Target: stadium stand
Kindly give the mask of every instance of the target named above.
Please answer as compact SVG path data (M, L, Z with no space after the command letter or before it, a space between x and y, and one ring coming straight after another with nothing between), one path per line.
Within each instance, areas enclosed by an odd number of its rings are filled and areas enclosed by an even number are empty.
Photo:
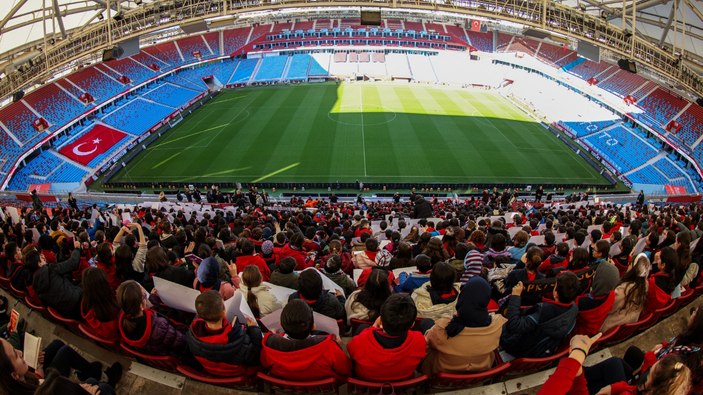
M566 55L566 56L560 59L555 63L557 67L568 69L567 68L575 67L578 63L579 58L580 59L576 53L571 51Z
M660 172L656 170L654 166L649 165L627 175L626 176L631 182L639 184L661 185L665 185L670 184L670 181Z
M693 104L676 120L676 121L682 125L681 129L677 134L687 145L692 146L703 134L703 107Z
M632 93L645 83L646 81L643 77L623 70L618 70L616 74L606 80L601 80L598 86L620 97L624 97Z
M112 78L116 80L118 80L121 76L121 74L110 67L105 64L107 63L99 63L92 66ZM120 82L124 85L126 85L124 83Z
M348 19L342 19L340 20L338 28L342 30L349 28L356 28L360 26L360 19L356 18L352 18Z
M252 42L265 35L270 33L271 30L273 26L269 24L262 24L264 25L260 25L253 27L250 37L249 42Z
M602 73L608 69L616 66L611 65L604 61L598 63L588 60L568 70L568 72L577 76L586 81L597 76Z
M291 59L289 68L285 79L290 80L303 80L307 79L311 59L310 55L304 54L294 54Z
M449 35L455 38L461 42L465 44L469 44L469 40L467 37L463 28L455 25L446 25L446 30Z
M488 52L488 53L493 52L493 37L492 33L488 32L479 32L467 31L468 36L470 44L479 51Z
M505 52L520 52L531 56L535 55L536 48L532 48L532 46L528 45L525 39L521 37L515 37L510 47L505 49Z
M424 31L424 28L421 22L408 21L404 21L404 26L399 27L407 31L414 31L418 33Z
M34 120L38 118L25 104L24 101L20 101L11 104L3 109L0 113L0 122L6 126L13 135L17 137L21 143L25 143L37 136L37 131L33 125Z
M583 141L587 144L602 156L607 157L615 169L622 173L642 165L657 154L656 150L646 143L633 132L621 124L606 131L597 133L584 138Z
M145 81L156 76L156 72L148 68L148 65L143 65L138 63L130 57L112 61L106 63L108 66L118 72L118 77L122 75L127 76L135 85Z
M137 136L148 130L174 112L173 108L165 106L138 98L131 101L104 117L103 122L118 129Z
M51 124L50 130L55 130L73 120L85 112L86 106L64 92L55 84L47 84L41 88L35 94L26 96L25 101L40 114Z
M77 98L79 98L84 92L78 87L68 81L64 79L55 82L58 86L64 89L71 94Z
M224 47L225 53L222 55L230 55L234 53L245 45L250 32L252 28L248 27L242 27L242 28L226 30L222 33L223 35Z
M165 70L179 66L184 63L183 59L179 53L173 41L159 44L145 48L143 51L168 65L167 67L161 67ZM184 56L190 56L187 58L192 58L192 56L184 54Z
M329 75L328 69L320 63L320 60L318 60L318 56L312 55L308 72L308 76L325 76ZM327 58L328 62L323 63L328 66L330 57L328 55Z
M426 30L426 31L430 32L434 32L438 34L446 34L447 32L445 29L445 25L436 23L429 23L429 22L425 24Z
M427 390L426 381L429 376L423 375L413 379L400 381L391 379L390 377L396 370L405 368L408 370L401 372L403 376L414 377L413 372L418 366L423 357L429 352L429 358L437 357L443 355L443 349L437 345L445 345L448 337L446 333L446 329L441 325L437 325L430 329L432 325L428 325L427 328L422 328L423 322L413 322L413 320L403 320L404 316L401 316L397 321L393 321L396 325L408 339L415 339L413 342L407 341L405 346L399 351L395 351L394 348L389 348L383 349L383 355L378 355L368 354L369 344L376 346L381 349L378 341L368 340L374 338L373 331L383 331L383 328L373 329L367 329L362 333L347 332L348 327L342 318L340 321L340 334L349 340L344 342L340 352L339 346L330 342L326 345L319 342L314 344L316 348L308 351L315 351L315 353L309 352L310 365L318 361L314 357L325 355L321 351L327 350L322 347L329 347L337 353L336 361L342 366L348 367L340 379L340 382L349 382L349 388L355 388L354 392L350 391L350 393L375 393L381 388L393 385L394 391L408 391L412 393L421 392ZM462 333L462 343L460 345L464 347L461 352L468 355L474 351L471 347L473 341L478 338L473 336L479 336L482 341L486 342L490 341L491 348L483 347L481 351L477 354L470 354L474 357L478 357L483 358L487 361L483 369L479 369L479 371L465 372L458 372L454 371L448 375L445 371L450 369L441 364L424 363L421 369L425 371L432 368L432 371L427 373L433 375L433 385L444 386L445 390L449 385L451 390L462 390L466 392L465 388L485 383L492 380L497 382L504 379L506 371L511 371L515 377L516 374L523 375L534 372L538 370L544 370L556 365L560 358L565 357L569 352L568 346L573 334L577 336L574 342L580 341L584 342L580 326L575 331L571 329L564 330L554 347L561 351L553 352L547 352L546 356L541 354L534 357L519 357L508 363L504 362L500 357L495 355L493 348L497 349L499 343L504 348L512 343L504 340L500 341L501 333L509 333L511 327L510 323L515 323L517 317L513 316L508 319L500 317L501 313L496 313L495 316L489 315L489 308L484 305L476 306L469 301L472 299L466 298L467 295L485 297L487 304L492 298L493 304L496 304L498 297L506 294L511 295L512 289L502 290L477 277L470 280L462 287L461 292L455 292L450 281L449 286L453 293L460 294L457 296L453 295L452 300L448 303L440 303L447 307L439 306L445 309L448 315L453 315L457 310L464 311L469 310L462 310L462 305L468 304L471 310L466 315L472 314L481 317L488 317L492 321L493 331L489 334L482 333L478 335L472 335L471 332L474 328L467 326L462 321L458 322L465 328L458 328L463 331L468 328L469 332ZM630 317L621 318L621 315L617 315L620 310L614 308L606 312L611 320L620 319L621 324L613 324L603 337L603 342L596 342L593 347L589 347L591 352L597 350L614 345L622 344L621 349L632 346L632 347L643 346L639 343L632 344L631 338L637 333L642 332L661 322L664 324L658 326L658 330L647 333L648 337L653 337L662 336L651 341L651 343L671 340L674 335L673 344L678 344L683 347L693 346L696 342L691 343L687 342L684 336L679 336L683 333L689 333L698 334L700 329L700 324L695 320L687 319L690 317L696 317L690 315L689 310L696 314L696 310L685 306L693 302L693 306L699 305L693 301L703 293L703 288L695 282L686 283L682 283L677 286L677 293L681 296L674 297L667 291L662 290L660 299L654 300L650 297L649 301L646 306L631 306L636 309L634 318ZM63 295L75 305L69 307L67 302L62 309L65 313L57 313L57 303L55 299L51 298L47 298L47 292L43 290L38 290L39 300L33 300L30 298L25 298L24 291L14 287L15 284L19 284L18 278L14 278L2 276L2 281L0 281L0 287L3 295L8 297L8 301L2 301L16 308L24 308L22 317L28 322L27 330L32 331L37 328L33 324L38 322L41 318L41 308L49 312L45 316L54 322L49 326L50 331L60 337L63 331L56 331L56 326L62 326L66 329L81 332L76 327L80 325L84 327L93 321L90 316L82 317L80 313L81 304L80 294L84 295L96 289L105 290L109 296L109 292L116 292L109 286L113 282L118 284L125 280L122 274L118 273L110 272L103 273L94 271L101 270L104 266L101 262L97 261L97 268L92 268L82 267L69 277L78 278L82 277L86 279L79 285L75 285L70 289L75 290L79 297L71 299L70 295ZM226 385L231 385L233 381L241 385L243 381L249 381L247 389L251 391L263 385L259 380L262 379L276 388L286 388L295 390L295 393L314 393L322 387L328 392L335 392L337 388L334 383L334 378L318 381L313 384L302 380L308 378L302 375L309 374L309 371L298 372L292 376L280 377L275 376L279 372L275 369L286 369L291 361L286 360L285 353L279 352L275 347L269 346L277 341L287 344L288 338L277 339L275 334L267 334L264 338L262 332L269 332L261 323L261 328L252 328L247 331L243 330L237 333L232 334L231 336L241 340L243 336L247 336L248 342L263 342L264 346L262 353L261 358L254 358L249 364L257 368L251 370L262 371L267 374L260 374L256 377L245 378L245 376L232 374L215 377L207 368L200 370L182 365L177 366L177 371L189 377L215 384ZM189 326L195 329L190 330L197 333L198 325L201 325L202 321L197 321L193 322L192 316L187 316L176 311L173 307L169 307L169 303L164 303L158 306L159 311L168 314L169 319L164 319L159 325L163 325L165 331L168 330L177 341L173 343L165 343L163 338L154 336L148 339L152 348L147 350L143 349L136 350L132 350L134 341L129 339L124 333L124 329L120 331L120 326L116 325L110 328L99 327L101 334L114 335L116 339L112 343L122 343L122 347L113 347L108 351L102 351L109 359L115 359L115 353L125 351L130 358L136 358L138 355L138 361L159 369L173 369L179 362L179 357L171 354L175 354L173 347L180 347L179 351L187 350L188 347L183 339L184 335L177 332L186 330ZM574 230L586 232L591 221L598 223L610 223L614 224L614 229L619 229L624 231L623 227L630 227L627 229L632 230L632 223L627 221L619 210L623 206L616 206L617 210L608 212L600 205L594 205L587 201L575 201L574 203L583 207L575 208L554 208L548 207L530 208L529 213L526 202L520 202L512 209L519 219L519 222L524 223L531 220L534 216L538 215L545 218L556 215L559 212L569 216L573 225ZM154 218L155 222L172 225L175 230L186 226L187 222L181 218L175 218L171 221L168 217L172 217L169 212L148 208L154 203L148 202L139 207L128 205L129 211L125 210L123 216L117 222L117 218L112 219L108 210L103 210L105 222L99 226L105 228L106 242L116 244L121 243L114 236L119 230L123 220L127 223L136 223L143 218ZM50 210L39 221L46 227L55 220L61 228L72 229L79 234L85 232L89 235L90 241L94 241L96 237L94 232L90 232L92 210L80 210L66 209L56 214ZM256 213L259 208L248 208L232 214L232 217L227 217L221 212L214 213L211 221L206 220L204 224L189 225L194 227L194 231L204 234L207 237L215 237L215 231L209 228L210 223L217 223L222 221L226 224L230 219L233 221L242 221L244 217L249 217L254 227L260 229L273 230L273 226L265 222L266 218L261 218L252 214ZM394 312L393 307L400 306L411 311L414 317L416 309L422 316L423 312L422 302L416 298L424 292L423 290L412 291L417 293L412 298L406 295L393 295L394 292L388 291L379 296L373 296L377 299L374 303L385 305L384 312L381 316L381 320L389 320ZM427 202L427 214L432 217L439 217L440 213L450 214L454 217L458 217L458 213L462 211L473 217L478 217L484 213L488 206L482 203L477 203L471 202L471 204L460 202L456 203L456 207L448 208L444 201ZM314 214L308 211L304 206L303 199L298 200L294 199L291 203L285 202L281 204L293 216L301 219L301 230L306 231L310 229L318 230L319 227L323 228L325 233L333 231L333 227L325 223L319 224L314 221ZM678 232L678 221L671 224L667 223L659 226L654 215L651 215L633 204L629 209L639 221L647 224L642 228L648 231L643 231L638 228L634 230L633 237L640 240L646 238L649 232L659 227L662 231L666 232L671 231ZM372 214L368 214L371 225L374 229L379 226L381 217L385 211L397 210L403 214L408 215L415 209L419 207L421 203L413 204L395 204L391 202L382 201L369 203L372 208ZM151 276L146 275L138 271L132 275L138 279L137 284L129 283L120 287L120 305L122 309L127 310L129 308L125 302L128 298L122 295L131 290L128 288L132 285L134 290L138 291L137 296L141 296L143 286L146 289L156 288L160 292L165 288L160 288L151 280ZM576 274L565 274L571 271L565 268L561 275L556 278L548 278L539 280L541 284L546 284L549 292L545 292L544 298L538 298L539 302L545 303L537 306L536 311L545 306L553 305L552 301L548 295L552 288L559 284L565 284L561 281L571 281L571 284L578 288L579 284L579 280ZM614 295L616 286L621 280L622 275L618 271L616 267L608 263L598 263L599 272L599 276L609 275L607 283L613 285L603 285L606 295ZM376 368L372 370L377 372L378 378L373 382L361 379L361 369L352 370L352 363L359 363L362 359L366 364ZM178 273L184 277L180 285L197 289L198 285L193 286L191 282L195 274L192 269L188 269L181 267L171 267L166 269L172 273ZM341 220L342 215L335 211L337 207L333 208L325 202L319 203L319 210L327 213L334 218L334 222ZM580 292L574 292L574 295L567 294L569 298L580 295L587 295L591 292L599 288L589 282L585 282ZM286 307L288 313L295 308L300 308L306 315L311 309L299 301L290 301ZM87 347L89 341L99 343L101 338L96 332L86 331L83 332L88 339L84 342L80 343L83 347ZM372 313L363 310L360 312L353 311L354 314L362 319L356 321L371 325ZM487 248L480 247L476 250L478 255L477 259L480 262L484 255L489 258L497 253L502 252L494 250L492 251ZM375 281L379 278L385 282L388 275L383 272L379 273L377 269L368 269L372 272L367 281ZM328 256L321 256L318 258L313 258L306 262L306 266L318 265L325 267ZM374 284L367 286L363 286L361 291L353 287L354 292L348 298L352 300L356 299L362 292L366 295ZM345 279L352 275L355 263L351 263L348 267L343 267L338 275ZM468 272L466 274L473 278L473 274L469 272L470 266L463 263L463 259L458 259L459 262L454 262L457 266L460 273ZM175 247L174 252L179 259L183 258L183 254L179 252L186 247L178 238L173 241ZM679 391L680 388L669 388L674 393L684 393L689 387L689 382L684 379L689 375L670 376L673 377L684 378L682 387L685 391ZM694 213L681 212L681 223L689 223L695 218ZM513 303L518 302L518 307L521 302L526 302L527 293L520 295L510 296L509 300ZM574 326L578 319L575 313L568 318L564 317L560 317L567 326ZM18 212L20 219L29 223L32 214L31 210L23 211ZM157 320L162 315L153 313L151 309L145 310L141 307L138 314L144 314ZM432 272L436 272L447 268L452 271L453 267L449 264L437 262ZM659 368L645 369L653 376L661 373L660 369L666 369L666 362L660 363ZM450 256L450 246L438 243L441 256ZM190 205L188 210L201 216L206 209L195 205ZM3 202L10 201L14 206L27 207L27 203L7 198L3 198ZM158 250L149 251L153 254L157 253L165 255L167 250L157 243L153 248ZM53 238L44 240L52 250L55 249L59 250L56 240ZM221 303L222 297L217 292L208 294L217 304ZM579 272L585 278L593 274L595 269L591 267ZM463 219L457 221L456 229L465 229L468 222ZM659 285L653 284L656 278L662 276L662 274L652 274L649 278L650 286L656 286L661 288ZM267 364L267 353L274 352L276 356L274 363ZM98 277L101 281L97 283L91 283L89 278L92 273L99 273ZM350 203L343 203L344 207L352 211L361 207ZM80 201L81 208L88 208L95 200ZM546 393L557 393L554 388L549 386L549 380L544 386ZM507 232L504 224L495 224L494 230L503 232ZM667 211L676 211L678 207L667 205L663 205L661 209ZM63 261L70 251L59 251L59 261ZM693 264L689 263L686 269L695 272L697 268L696 259ZM685 318L683 313L668 321L665 319L678 311L686 312ZM231 344L237 345L242 344L231 341L229 343L223 344L218 344L219 350ZM543 384L549 374L543 374L539 377L540 381L536 384ZM361 225L352 225L349 230L352 232L361 230ZM522 341L528 341L530 333L527 333L517 338ZM420 331L428 331L425 335L415 332L407 332L415 323L413 330ZM484 232L481 230L466 229L467 237L470 238L472 233L476 231ZM340 252L346 257L351 257L351 252L346 249ZM538 253L531 256L539 256L538 265L543 260L542 256L542 251L538 251ZM297 294L290 299L297 299L300 295L295 290L290 290L290 294ZM564 364L559 364L557 371L552 377L554 377L558 375ZM307 273L300 276L312 275L313 271L319 269L308 269ZM331 306L341 307L339 301L330 302ZM72 228L71 221L76 220L80 225L74 228ZM672 325L674 321L683 321L687 322L682 325ZM366 251L360 251L359 255L369 259ZM529 317L521 316L519 319L529 320L534 318L534 314ZM0 247L12 251L12 246L7 246L3 243ZM451 347L452 355L456 355L458 347ZM0 373L9 376L8 372L11 366L5 366L6 371ZM32 309L36 309L37 314L23 314L27 311L32 311ZM65 316L70 315L81 321L70 320ZM207 296L200 298L201 303L207 303ZM684 369L689 369L682 363L678 367L679 370ZM614 348L604 353L607 355L612 354L616 348ZM344 350L346 348L351 356L351 360L349 360ZM688 249L685 247L675 252L683 253ZM346 304L348 313L352 311L349 306L354 302ZM191 390L197 388L194 384L188 383ZM599 244L599 248L603 248L606 238ZM589 350L585 350L581 351L573 350L584 354L588 354ZM3 220L0 224L5 228L8 224ZM619 257L613 257L613 260L620 264ZM596 330L601 329L602 321L598 323ZM325 276L325 272L321 271L315 275ZM23 383L23 388L27 388L32 384ZM512 253L507 247L505 250L508 256ZM164 273L157 273L157 277L165 277ZM37 274L30 274L34 276L44 275L44 271ZM388 229L397 230L392 223ZM207 366L208 358L201 357ZM361 353L357 353L359 344L361 343ZM304 252L308 252L313 247L306 247ZM529 308L538 302L523 306ZM438 309L439 303L435 303L433 308ZM412 354L408 352L409 347L413 347ZM633 349L628 353L633 354L638 350ZM646 358L655 359L655 357L651 354ZM257 303L262 303L262 299L260 295ZM9 311L3 314L9 319ZM495 202L497 205L490 208L499 207L500 202ZM532 331L537 335L545 337L536 331ZM295 360L297 366L300 362L300 358ZM639 350L641 355L645 355L644 350ZM387 366L389 362L393 363L392 368ZM436 219L444 225L444 222L440 218ZM132 265L131 261L127 259L127 265ZM6 268L4 262L2 268L4 273ZM275 295L266 295L270 298L275 298ZM119 311L120 314L127 314L126 311ZM234 348L232 352L239 351L239 348ZM507 258L514 262L518 259ZM280 324L280 322L272 321L273 324ZM583 312L581 312L579 318L583 318ZM259 369L259 365L264 365L263 369ZM301 385L306 391L300 391ZM117 381L119 385L119 380L113 380L113 384ZM428 392L439 392L434 390L429 390ZM262 322L266 315L265 313L262 317ZM425 321L424 324L428 324L433 323ZM638 339L644 341L644 336ZM470 391L480 391L475 388ZM475 236L482 236L478 232ZM607 274L600 274L607 270ZM684 241L687 245L689 242L684 239ZM232 281L236 284L240 283L237 281ZM572 384L565 380L569 386ZM59 231L58 236L63 236ZM609 249L611 244L606 244ZM141 226L137 230L142 231ZM390 253L392 257L396 253ZM67 278L66 283L71 282ZM290 239L285 242L291 243ZM140 266L137 261L136 267ZM89 299L84 296L83 300ZM80 347L73 344L71 345L75 347ZM222 251L215 254L222 254ZM509 240L507 244L512 244ZM109 284L107 279L111 279ZM607 319L603 317L603 322ZM442 344L438 339L442 339ZM537 214L532 216L530 213ZM289 244L285 247L290 248ZM309 326L312 327L312 321ZM242 333L251 333L249 335ZM80 348L79 351L85 351ZM438 376L437 373L443 373ZM46 255L50 256L47 251ZM437 238L433 240L441 240ZM434 245L435 241L431 241ZM357 262L356 258L353 262ZM449 261L457 261L453 259ZM647 260L646 264L650 264ZM412 278L412 274L408 277ZM604 283L602 281L599 286ZM456 291L460 291L457 287ZM308 315L312 316L312 312ZM460 312L457 316L461 316ZM504 324L507 320L508 324ZM691 236L695 239L696 236ZM665 328L666 332L662 331ZM599 269L605 267L606 269ZM117 317L121 315L114 315Z
M561 122L561 124L571 131L576 137L583 137L590 134L596 133L613 125L620 120L606 120L604 121L597 121L575 122Z
M508 48L508 46L513 38L511 35L503 33L498 33L498 38L497 42L496 49L499 52L507 52Z
M675 97L661 88L658 88L647 96L637 102L637 105L646 112L646 116L653 118L656 123L662 126L665 126L688 104L685 100Z
M86 67L66 77L66 79L73 83L86 92L90 93L94 97L96 105L105 102L128 88L123 85L114 79L107 76L93 67Z
M229 82L230 84L243 83L248 82L252 75L260 60L261 59L245 59L247 60L242 60L237 68L234 72Z
M161 69L168 67L168 64L163 61L158 59L153 56L149 55L146 51L142 50L137 54L131 56L130 58L144 66L150 69L152 65L156 65Z
M184 59L184 63L189 63L198 60L196 53L200 53L200 59L206 59L214 56L206 44L201 34L178 39L176 42Z
M209 47L212 50L213 56L218 56L222 55L220 52L220 32L209 32L211 33L202 34Z
M75 182L79 182L88 172L80 168L59 158L55 153L47 151L42 152L25 166L19 169L11 181L9 186L11 190L25 191L32 184Z
M156 103L167 105L174 108L180 108L192 100L201 93L200 92L177 86L169 83L160 84L157 88L156 88L141 96L144 98L152 101Z
M312 30L315 23L315 21L311 20L309 21L297 21L292 29L297 32L299 31L302 32L307 32L308 30Z

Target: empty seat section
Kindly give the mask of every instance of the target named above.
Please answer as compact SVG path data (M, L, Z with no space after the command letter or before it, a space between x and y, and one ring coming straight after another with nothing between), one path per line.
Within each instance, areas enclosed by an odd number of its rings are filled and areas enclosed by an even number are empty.
M287 56L269 56L263 58L262 62L258 71L253 81L269 81L280 80L289 57Z
M154 102L164 104L176 108L180 108L192 100L201 93L199 92L174 85L169 83L165 83L143 95L144 98L154 101Z
M102 120L107 124L112 126L118 129L134 135L140 135L153 127L175 111L173 108L154 103L144 100L138 98L109 114Z

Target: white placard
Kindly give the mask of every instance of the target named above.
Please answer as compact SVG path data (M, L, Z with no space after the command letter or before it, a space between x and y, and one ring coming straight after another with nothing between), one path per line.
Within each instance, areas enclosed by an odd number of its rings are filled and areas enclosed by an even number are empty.
M406 273L409 275L412 273L417 272L418 270L416 266L412 266L414 267L409 267L399 268L392 270L393 274L394 274L395 278L399 278L401 273Z
M360 269L356 268L354 269L353 270L353 278L356 284L358 284L358 281L363 271L363 269Z
M268 282L262 282L262 284L269 288L270 291L283 306L287 304L289 296L297 292L295 289L280 286L272 284Z
M314 270L321 278L322 279L323 289L328 290L339 290L343 295L344 291L342 287L341 287L326 276L321 273L317 269L313 267L310 267L303 270L304 271L310 270Z
M169 307L178 310L192 313L196 313L195 306L195 300L200 293L199 291L155 276L153 277L154 285L157 290L159 298Z
M228 299L225 303L226 319L227 317L228 322L233 323L236 316L238 322L246 325L247 316L248 317L255 320L255 317L251 309L246 300L246 298L240 290L236 290L232 298Z
M339 326L336 320L313 311L313 318L316 330L335 335L335 336L339 336ZM262 324L270 331L279 333L283 333L284 331L281 325L280 320L282 309L279 309L261 318Z
M14 225L20 223L20 217L17 208L10 206L6 206L6 211L9 215Z

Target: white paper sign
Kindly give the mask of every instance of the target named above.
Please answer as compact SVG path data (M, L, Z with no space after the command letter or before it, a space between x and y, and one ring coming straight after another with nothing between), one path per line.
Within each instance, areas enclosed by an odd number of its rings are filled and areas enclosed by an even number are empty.
M269 288L270 291L283 306L287 304L289 296L297 292L295 289L280 286L272 284L268 282L262 282L262 284Z
M232 298L228 299L225 303L226 317L229 322L232 323L235 316L236 316L238 323L246 324L247 317L255 320L255 317L250 307L247 302L245 297L240 290L236 290Z
M344 291L342 287L341 287L326 276L319 272L316 268L312 267L310 267L303 270L304 271L310 270L314 270L321 277L323 286L323 289L328 290L339 290L343 295Z
M638 241L633 249L632 254L632 256L636 256L644 250L646 246L646 242L647 238L643 238L639 240Z
M392 270L392 271L395 276L395 278L399 278L401 273L407 273L408 275L414 272L417 272L418 270L416 266L412 267L409 267L399 268Z
M177 310L196 313L195 306L195 300L200 293L199 291L155 276L153 277L154 285L157 290L159 298L169 307Z
M6 211L9 215L14 225L20 223L20 219L19 214L17 208L9 206L6 206Z
M313 318L316 330L335 335L335 336L339 336L339 326L336 320L313 311ZM280 320L282 309L279 309L261 318L262 324L270 331L279 333L283 333L284 331L281 325Z
M353 270L353 278L356 284L358 284L358 281L363 271L363 269L360 269L356 268L354 269Z

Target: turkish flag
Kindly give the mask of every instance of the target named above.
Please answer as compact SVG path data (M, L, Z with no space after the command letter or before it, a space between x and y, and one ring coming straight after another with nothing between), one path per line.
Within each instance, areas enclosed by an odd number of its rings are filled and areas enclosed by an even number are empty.
M95 125L90 131L70 144L61 149L59 153L81 164L86 165L99 155L107 151L117 143L127 136L125 133L119 131L103 125Z
M478 32L482 31L481 30L481 21L477 20L471 20L471 31Z

